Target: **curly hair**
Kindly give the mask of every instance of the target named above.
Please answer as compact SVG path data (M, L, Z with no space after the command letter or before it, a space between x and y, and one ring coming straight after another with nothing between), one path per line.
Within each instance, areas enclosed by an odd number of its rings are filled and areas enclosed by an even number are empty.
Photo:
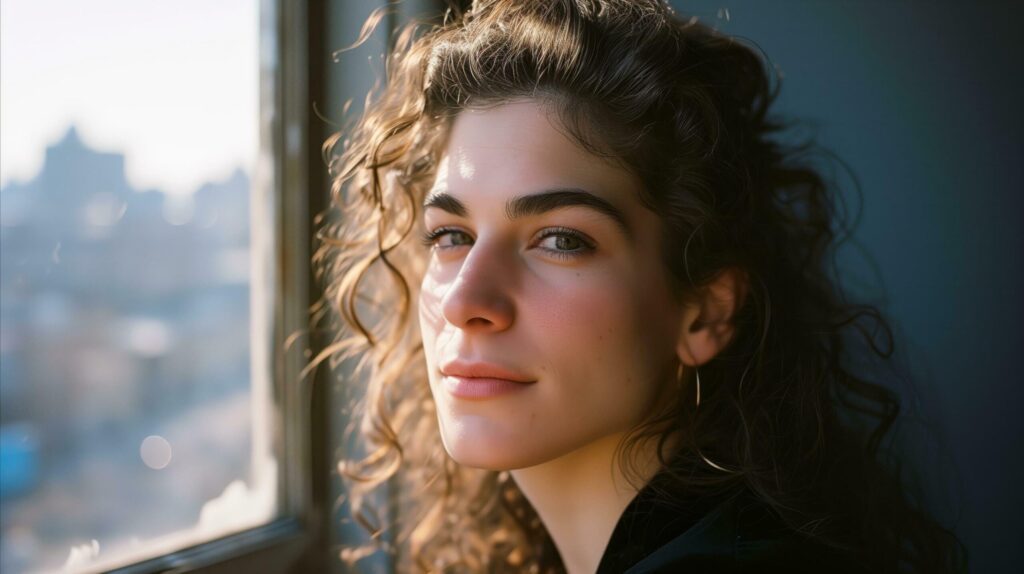
M388 57L386 81L352 129L332 136L323 147L332 174L332 219L324 218L314 262L326 291L314 318L332 320L339 337L312 361L358 359L352 428L354 447L339 465L352 513L371 535L370 545L341 553L352 562L379 548L393 553L402 571L560 571L563 567L544 526L507 473L461 467L447 455L441 443L413 306L426 259L410 236L421 224L423 198L432 182L453 119L463 110L531 97L552 108L565 131L586 150L620 163L643 181L642 203L659 215L663 229L663 257L679 299L690 297L726 269L740 269L749 280L748 296L736 316L737 335L727 349L700 369L703 391L698 409L689 384L670 408L634 430L620 449L626 454L641 441L681 431L682 444L671 460L661 459L675 490L708 495L746 487L767 505L795 532L846 556L868 572L946 572L966 569L963 546L910 496L900 472L887 463L885 439L900 412L897 393L857 372L867 355L884 361L892 352L891 330L876 308L848 302L835 277L834 249L846 230L840 202L815 163L817 147L810 142L782 144L786 124L768 115L779 86L760 52L654 0L496 0L475 2L470 10L449 9L441 22L406 25ZM364 26L364 35L380 21L380 13Z

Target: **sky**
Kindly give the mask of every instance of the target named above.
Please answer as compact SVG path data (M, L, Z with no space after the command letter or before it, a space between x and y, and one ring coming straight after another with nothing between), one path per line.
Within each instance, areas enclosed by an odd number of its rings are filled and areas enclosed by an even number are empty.
M222 180L239 166L250 173L258 151L259 0L0 0L0 188L13 181L30 181L41 170L46 147L60 140L72 124L88 147L125 154L128 183L137 189L158 189L175 194L191 194L204 182Z

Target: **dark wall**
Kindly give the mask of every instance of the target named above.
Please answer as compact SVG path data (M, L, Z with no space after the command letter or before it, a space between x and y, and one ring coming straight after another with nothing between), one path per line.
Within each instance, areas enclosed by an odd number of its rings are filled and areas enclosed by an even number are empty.
M900 356L913 376L915 393L905 399L944 441L963 482L949 497L954 506L935 510L953 522L969 550L973 572L1015 572L1024 558L1018 514L1024 508L1021 406L1024 400L1019 359L1022 355L1024 212L1024 77L1023 2L725 0L672 2L676 9L757 43L784 75L777 111L787 116L805 120L820 143L847 162L861 184L862 217L854 236L856 243L840 251L844 282L887 311L897 329ZM941 491L949 474L929 474L942 464L923 469L934 491ZM859 202L848 179L843 191L852 207Z

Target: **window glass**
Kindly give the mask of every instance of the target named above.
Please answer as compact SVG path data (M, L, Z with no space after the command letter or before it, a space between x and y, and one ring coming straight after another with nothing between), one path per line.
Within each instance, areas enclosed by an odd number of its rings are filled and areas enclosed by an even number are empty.
M250 223L259 148L259 3L255 0L144 2L136 0L0 0L0 397L0 571L9 574L44 571L94 571L141 560L271 520L277 511L275 460L270 451L270 386L263 351L268 293L251 276L262 256L250 246L272 243L257 236L268 231Z

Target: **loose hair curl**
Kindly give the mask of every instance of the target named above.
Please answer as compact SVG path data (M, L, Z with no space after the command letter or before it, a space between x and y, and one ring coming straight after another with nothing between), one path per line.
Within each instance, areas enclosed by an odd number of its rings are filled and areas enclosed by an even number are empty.
M663 463L674 490L702 496L748 488L794 531L845 556L860 569L875 572L939 572L964 570L964 552L954 536L935 522L910 498L898 472L886 464L884 439L900 412L896 393L855 373L856 348L885 360L892 352L892 332L876 308L846 302L831 267L836 241L846 229L839 202L814 164L816 147L809 143L784 145L777 136L785 126L768 115L779 89L759 52L693 19L685 20L656 0L479 0L467 11L451 8L441 23L405 26L387 61L387 81L346 139L338 132L323 146L333 179L332 206L338 217L322 225L314 262L327 289L314 318L338 318L338 338L311 363L358 359L352 380L364 381L353 410L359 447L339 465L352 513L371 535L371 544L342 552L352 562L379 547L394 553L401 569L435 572L557 572L563 568L544 526L508 474L461 467L443 451L413 307L426 256L409 236L420 224L423 197L431 184L451 122L460 110L530 97L547 105L567 134L586 149L635 172L645 185L641 201L662 218L664 259L680 300L695 295L725 269L740 270L748 283L748 296L735 318L738 335L725 351L699 369L703 393L697 409L691 380L670 410L651 417L621 447L624 470L641 440L681 435L679 453ZM364 38L382 17L379 13L364 26ZM382 493L388 500L374 507L371 500Z

